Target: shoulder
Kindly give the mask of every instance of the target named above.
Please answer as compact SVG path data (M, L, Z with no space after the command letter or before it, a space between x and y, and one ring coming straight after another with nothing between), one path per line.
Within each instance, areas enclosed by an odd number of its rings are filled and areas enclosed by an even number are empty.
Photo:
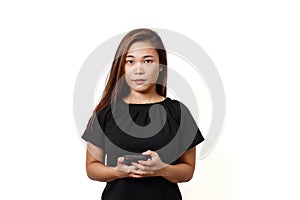
M182 102L180 100L169 98L171 97L167 97L166 100L166 105L171 108L175 110L174 111L178 112L183 111L189 110L187 106Z
M100 124L102 128L103 126L104 128L105 121L107 120L105 120L109 114L110 112L110 106L105 106L107 107L104 107L99 110L95 113L93 113L92 117L90 119L91 123L93 123L97 122L97 124Z
M96 115L98 119L98 120L102 118L105 118L108 113L110 112L111 108L111 106L104 106L106 107L102 107L99 111L97 111Z
M166 109L167 109L169 114L173 116L176 120L181 121L181 118L185 116L190 113L190 112L187 106L182 102L180 100L174 99L167 97L166 102Z

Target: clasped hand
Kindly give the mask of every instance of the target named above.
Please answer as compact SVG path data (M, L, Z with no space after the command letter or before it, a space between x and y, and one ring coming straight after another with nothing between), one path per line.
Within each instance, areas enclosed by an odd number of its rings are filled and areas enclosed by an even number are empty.
M118 158L118 164L116 167L117 170L127 173L129 177L138 178L153 176L156 176L158 171L162 169L168 165L163 162L162 162L159 156L156 152L149 150L141 154L146 155L150 155L151 159L146 160L148 161L143 161L141 160L136 163L133 162L131 166L127 166L124 162L124 157L122 157Z

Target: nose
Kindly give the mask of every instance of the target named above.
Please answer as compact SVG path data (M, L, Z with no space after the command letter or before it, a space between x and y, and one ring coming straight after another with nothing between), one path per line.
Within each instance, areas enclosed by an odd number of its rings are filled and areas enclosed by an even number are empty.
M139 75L144 73L143 64L139 64L135 70L135 74Z

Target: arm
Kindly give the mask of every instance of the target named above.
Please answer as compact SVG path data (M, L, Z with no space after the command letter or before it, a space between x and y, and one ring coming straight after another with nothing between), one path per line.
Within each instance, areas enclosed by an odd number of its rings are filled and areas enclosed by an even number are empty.
M180 157L179 162L181 163L174 165L168 165L157 172L158 174L171 182L177 183L182 182L187 182L192 179L195 167L195 161L196 147L193 148L187 151Z
M99 181L104 182L108 182L121 178L129 177L132 176L131 170L132 166L131 167L123 165L123 158L119 158L118 161L118 165L115 167L106 166L104 163L104 157L105 155L104 150L90 143L87 143L86 164L86 169L87 175L90 179Z
M186 151L179 159L180 164L172 165L168 165L162 162L156 152L150 151L148 151L143 154L147 155L151 155L152 159L153 160L143 161L139 161L139 164L132 163L137 168L139 168L139 170L133 170L133 171L136 175L133 177L140 178L150 176L161 176L171 182L176 183L182 182L186 182L192 179L194 171L195 165L196 146Z

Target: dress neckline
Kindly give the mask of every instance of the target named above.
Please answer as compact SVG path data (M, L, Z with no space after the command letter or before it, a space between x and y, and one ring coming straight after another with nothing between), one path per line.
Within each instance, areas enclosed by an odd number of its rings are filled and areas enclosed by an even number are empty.
M124 104L132 106L145 106L150 105L159 104L163 103L167 101L168 98L169 100L169 97L166 97L166 98L162 100L157 102L145 103L129 103L125 102L122 98L121 102Z

